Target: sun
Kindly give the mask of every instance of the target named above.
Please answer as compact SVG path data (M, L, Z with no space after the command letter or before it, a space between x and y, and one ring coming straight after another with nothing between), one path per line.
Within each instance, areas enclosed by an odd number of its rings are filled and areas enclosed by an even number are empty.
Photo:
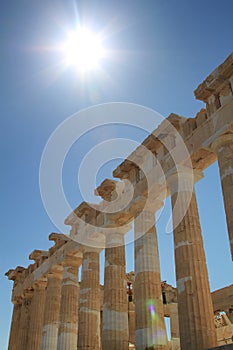
M65 56L65 61L68 66L72 65L76 67L80 72L85 72L96 69L98 68L101 60L105 54L105 50L103 46L101 37L96 33L92 32L85 28L80 28L75 32L69 32L67 41L64 45L63 49Z

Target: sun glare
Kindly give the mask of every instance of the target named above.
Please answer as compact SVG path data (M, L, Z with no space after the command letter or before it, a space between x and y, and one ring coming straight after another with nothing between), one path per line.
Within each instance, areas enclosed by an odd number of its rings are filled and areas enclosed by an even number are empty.
M82 72L89 71L98 68L100 61L104 56L105 51L102 45L102 41L99 35L90 31L85 28L80 28L75 32L69 33L68 39L63 49L64 50L66 63L68 65L73 65Z

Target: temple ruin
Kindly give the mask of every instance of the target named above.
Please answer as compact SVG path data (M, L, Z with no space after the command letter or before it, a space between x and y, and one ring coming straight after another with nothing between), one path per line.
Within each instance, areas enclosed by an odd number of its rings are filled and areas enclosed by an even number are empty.
M231 253L233 258L233 52L229 57L206 78L194 92L197 99L205 103L207 109L201 109L194 118L187 118L172 114L148 136L138 148L114 170L113 175L117 180L105 179L95 191L103 200L97 206L83 202L65 219L65 223L71 226L70 235L51 233L48 238L55 243L48 251L34 250L28 258L35 261L26 268L19 266L5 273L9 280L13 280L12 303L14 304L8 350L127 350L131 348L139 350L153 349L164 350L193 350L214 349L224 345L228 350L233 348L233 332L233 284L217 291L210 292L205 254L194 185L190 192L187 159L181 161L181 166L178 170L171 155L179 152L179 144L173 130L181 136L191 158L192 170L194 182L201 181L204 170L217 160L219 167ZM160 209L166 196L170 196L173 211L175 264L176 272L176 289L161 280L155 217L156 212ZM134 250L135 268L134 272L126 274L124 237L134 222ZM110 205L117 197L120 201L127 194L129 183L133 184L134 194L129 204L120 211L108 214L102 210ZM104 286L100 286L100 269L99 254L105 246ZM167 340L164 317L170 317L171 333L171 340ZM189 204L183 218L177 223L176 218L189 198ZM144 147L152 153L155 160L144 157ZM78 282L78 271L82 267L82 281ZM160 165L165 175L158 179ZM182 189L178 185L178 176L182 183ZM150 202L144 208L150 192ZM143 172L137 164L143 164Z

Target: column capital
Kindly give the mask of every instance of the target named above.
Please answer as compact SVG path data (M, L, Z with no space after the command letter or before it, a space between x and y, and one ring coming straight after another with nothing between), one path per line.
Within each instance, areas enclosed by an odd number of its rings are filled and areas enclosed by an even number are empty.
M233 134L224 134L215 139L211 145L211 148L216 152L219 148L220 147L228 143L233 143Z
M95 247L82 245L81 248L82 252L84 253L82 254L87 253L93 253L91 252L95 253L99 253L104 249L100 248L97 248Z
M51 267L51 268L48 272L47 274L47 278L55 277L55 276L60 279L62 279L62 277L63 267L59 265L58 265Z
M81 266L82 262L83 259L79 257L77 257L74 255L67 255L64 259L62 263L62 266L65 267L70 267L79 268Z
M44 279L35 281L34 285L33 283L33 287L34 291L36 288L36 290L41 289L45 289L47 285L47 280L45 277Z
M194 188L194 184L204 177L204 175L202 171L197 171L197 170L185 167L179 167L179 168L167 174L166 181L167 181L168 189L171 193L171 195L177 192L192 192Z

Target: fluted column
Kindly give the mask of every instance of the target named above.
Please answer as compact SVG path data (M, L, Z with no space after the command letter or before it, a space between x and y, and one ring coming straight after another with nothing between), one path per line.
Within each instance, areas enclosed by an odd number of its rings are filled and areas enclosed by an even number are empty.
M212 146L215 151L217 155L221 180L222 189L224 201L225 211L227 223L230 246L232 258L233 260L233 134L227 134L221 136L214 142Z
M155 216L153 212L147 211L144 210L140 215L136 217L134 222L135 234L135 278L134 293L135 297L136 347L137 350L153 349L166 349L167 340L164 319L161 285L160 271L160 267L157 238L155 226Z
M10 335L9 339L8 350L15 350L17 349L18 341L19 323L20 321L20 316L21 312L22 302L21 298L17 298L17 299L13 301L14 306L13 311L11 324Z
M63 273L61 293L60 316L58 336L58 350L65 350L63 349L76 350L77 348L78 326L78 302L79 294L78 271L79 267L82 261L80 258L76 258L74 255L70 257L65 259L63 263L64 268Z
M47 279L48 279L46 291L45 304L44 311L43 330L42 335L41 350L57 350L57 346L58 328L59 320L60 298L61 291L62 269L58 267L51 270L48 274Z
M28 349L39 350L40 350L41 341L42 337L43 319L44 312L45 296L45 290L47 282L44 280L38 280L35 284L33 289L33 293L30 311L30 321L28 331Z
M173 213L175 261L176 267L176 278L178 297L178 305L181 350L201 350L217 346L217 342L214 321L214 315L210 291L207 268L197 205L195 191L192 185L190 187L190 176L185 173L179 173L179 180L182 185L178 192L177 173L170 177L169 181L171 189L171 197ZM180 218L180 222L177 222L176 215ZM187 198L191 199L189 204ZM179 201L177 199L179 194Z
M120 233L116 233L113 235L109 234L106 238L105 259L104 282L103 320L102 331L102 350L120 350L128 350L128 307L126 283L125 256L124 235Z
M135 343L135 306L133 302L128 302L128 315L129 333L129 342L133 344Z
M78 334L78 350L100 350L100 286L99 255L99 251L92 249L85 248L83 255L82 272L82 277L80 287L79 311Z
M32 297L32 291L26 291L23 297L21 310L19 323L19 327L18 332L19 332L18 337L18 341L16 349L19 350L23 350L27 349L28 339L28 331L30 319L30 309Z

